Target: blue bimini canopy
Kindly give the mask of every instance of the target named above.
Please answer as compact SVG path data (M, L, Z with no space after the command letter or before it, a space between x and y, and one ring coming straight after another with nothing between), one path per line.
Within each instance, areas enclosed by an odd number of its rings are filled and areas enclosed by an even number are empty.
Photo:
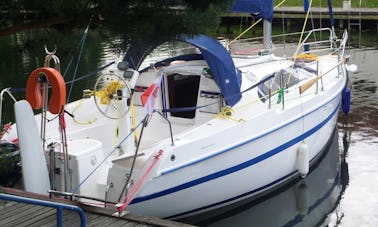
M229 10L231 12L248 13L260 16L264 19L271 21L273 17L273 13L274 9L273 0L236 0Z
M197 35L190 37L181 37L181 41L185 42L197 47L200 51L203 57L206 61L217 84L226 101L227 105L232 106L236 104L240 100L242 96L240 91L241 83L241 78L240 71L236 68L230 55L226 49L216 40L210 37L203 35Z

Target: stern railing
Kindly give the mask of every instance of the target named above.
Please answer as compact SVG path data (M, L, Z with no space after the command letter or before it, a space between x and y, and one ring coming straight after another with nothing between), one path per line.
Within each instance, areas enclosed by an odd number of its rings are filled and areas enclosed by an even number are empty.
M304 32L305 36L300 44L298 53L316 53L335 50L337 47L335 43L336 41L340 41L333 34L332 29L328 28L320 28ZM275 35L272 36L273 49L273 53L278 56L293 56L298 45L298 40L302 32L296 32L294 33L290 33ZM230 51L233 56L247 56L256 56L261 55L261 51L263 50L262 41L263 37L256 37L252 38L247 38L238 40L233 43L230 47ZM326 35L322 33L328 33Z

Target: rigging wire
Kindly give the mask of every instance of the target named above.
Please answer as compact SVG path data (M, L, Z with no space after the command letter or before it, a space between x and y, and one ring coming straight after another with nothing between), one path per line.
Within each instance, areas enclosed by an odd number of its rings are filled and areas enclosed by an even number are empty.
M310 0L305 19L304 24L302 28L300 38L299 38L297 47L295 52L294 53L293 58L293 62L296 62L297 58L297 55L301 47L303 36L305 32L305 30L307 23L309 15L311 10L312 2L314 0ZM286 83L285 87L287 87L289 85L291 78L292 74L291 72ZM293 64L292 68L294 68L294 65L296 64Z
M296 50L294 54L293 62L295 63L297 58L298 53L301 46L302 41L304 32L306 27L309 15L311 11L312 4L312 0L310 0L307 10L307 11L303 27L301 33L300 38L298 41L297 49ZM303 115L304 111L304 109L302 97L302 92L298 92L300 93L299 98L300 98L300 102L302 117L302 133L306 132L305 131L305 120ZM291 80L292 73L290 73L287 81L285 87L290 83L290 78ZM296 64L292 64L294 69L294 65ZM303 138L303 142L305 142L304 140ZM311 17L312 19L312 16Z
M235 42L241 37L245 34L251 29L255 26L260 22L262 21L262 18L259 19L244 31L228 43L228 48L229 48L231 44ZM274 8L275 9L281 6L286 0L282 0L281 2L277 4Z
M82 39L82 45L81 45L78 57L74 71L74 73L72 79L74 81L76 77L78 68L81 58L83 49L88 32L89 28L90 25L93 17L93 14L90 18L89 22L84 32ZM70 96L72 91L73 85L75 83L72 83L69 90L67 97L67 101L66 102L68 103L70 99ZM67 69L66 70L67 72Z
M143 123L143 125L140 134L140 138L138 141L133 158L129 174L127 175L127 179L121 192L118 200L119 202L122 198L122 196L125 192L125 198L123 202L126 202L127 198L127 192L129 183L131 179L131 177L133 173L136 160L138 152L140 147L141 137L143 136L143 132L147 122L148 122L149 114L146 114L146 115L141 122ZM131 131L129 135L132 133Z
M134 131L130 131L128 135L125 136L111 152L88 174L88 176L83 179L71 192L71 193L75 193L94 173L110 156L121 146L121 144L125 142L133 132ZM136 128L135 129L139 127L143 123L144 125L145 119L144 117L143 120L139 122Z
M97 74L98 72L103 70L111 65L115 63L115 61L113 61L109 63L96 69L95 70L84 75L73 80L64 83L67 84L65 85L71 84L78 81L88 78ZM17 93L26 92L26 88L9 88L9 92L13 93Z

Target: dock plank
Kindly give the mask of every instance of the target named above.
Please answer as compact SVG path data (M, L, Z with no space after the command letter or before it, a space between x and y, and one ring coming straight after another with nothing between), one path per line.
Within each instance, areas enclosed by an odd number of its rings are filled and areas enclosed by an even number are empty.
M57 212L55 208L46 207L34 205L15 202L8 202L0 206L0 226L6 226L51 227L56 226L57 217L56 214ZM85 207L82 207L85 212L87 226L100 226L139 227L162 226L172 227L191 226L186 224L161 219L154 217L131 214L127 214L122 217L118 217L112 216L113 211L102 208ZM73 227L80 226L80 217L76 212L68 210L63 210L62 222L63 226L68 226Z
M29 226L34 227L55 227L57 225L56 220L56 212L55 212L50 215L44 217L40 219L39 218L35 219L35 222Z
M14 203L16 202L12 202L0 200L0 211L9 207L14 207Z
M12 211L20 208L24 205L23 204L14 202L8 202L10 203L6 203L6 204L0 211L1 211L0 214L0 220L2 219L4 215L8 215L6 213L12 212Z
M22 218L25 216L29 216L33 214L33 212L34 212L42 208L40 207L39 207L27 204L22 204L25 206L18 206L17 209L8 209L2 210L2 214L0 218L0 226L12 226L12 223L17 222L17 220Z
M22 226L41 226L41 224L38 224L39 221L44 220L49 220L48 217L51 217L51 219L55 219L56 221L56 210L52 208L45 208L43 213L42 213L38 215L33 216L35 217L30 218L22 223Z
M73 211L67 210L63 210L63 215L62 219L63 225L73 227L80 227L80 217L78 213ZM86 218L87 220L87 216L86 214Z
M35 217L39 217L41 215L46 212L46 207L33 207L26 213L24 213L20 215L14 216L18 217L14 220L8 223L7 225L12 226L18 226L25 225L25 221L26 222L31 219Z
M150 216L128 213L120 217L112 216L116 211L108 208L97 207L81 204L75 201L66 200L61 198L52 199L47 196L27 192L17 189L0 187L0 191L3 193L30 198L79 206L84 211L86 220L86 226L107 226L142 227L158 226L171 227L188 227L193 226L186 224L162 219ZM0 226L5 226L52 227L57 225L57 210L54 208L9 201L0 200ZM67 226L71 227L80 226L80 216L74 211L63 209L62 222L63 226Z

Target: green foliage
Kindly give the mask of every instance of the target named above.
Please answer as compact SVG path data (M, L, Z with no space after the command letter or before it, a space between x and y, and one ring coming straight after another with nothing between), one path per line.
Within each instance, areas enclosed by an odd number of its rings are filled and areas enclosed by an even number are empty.
M143 50L152 49L164 42L170 40L178 35L185 34L191 34L206 33L208 27L215 27L220 23L220 19L224 12L232 2L232 0L191 1L187 0L177 1L134 0L125 1L123 0L100 0L92 10L101 17L101 27L100 31L104 36L113 37L116 35L124 42L114 42L113 48L122 50L126 50L134 56L141 56L145 54L141 52Z
M12 186L17 183L20 178L21 174L21 168L19 164L21 160L19 155L15 155L14 152L13 147L11 148L13 151L10 151L8 146L8 150L6 145L2 144L0 148L0 185L5 186Z
M38 26L38 21L51 21L55 18L70 18L69 22L54 24L44 29L50 31L47 33L50 37L37 42L47 44L49 47L55 44L61 48L62 42L66 42L65 35L70 34L77 29L83 29L88 24L89 18L92 18L90 26L91 30L99 33L104 39L108 39L115 51L131 51L140 52L144 47L153 48L163 42L167 41L180 34L191 34L206 33L208 27L216 27L220 22L221 16L234 0L210 0L206 1L196 0L78 0L59 0L51 1L47 3L43 0L7 0L6 4L1 4L6 20L0 20L0 32L2 28L9 29L13 27L26 27L25 25L32 27ZM25 40L28 44L32 44L32 40ZM114 42L114 37L120 38ZM139 53L135 55L142 55L145 53Z

